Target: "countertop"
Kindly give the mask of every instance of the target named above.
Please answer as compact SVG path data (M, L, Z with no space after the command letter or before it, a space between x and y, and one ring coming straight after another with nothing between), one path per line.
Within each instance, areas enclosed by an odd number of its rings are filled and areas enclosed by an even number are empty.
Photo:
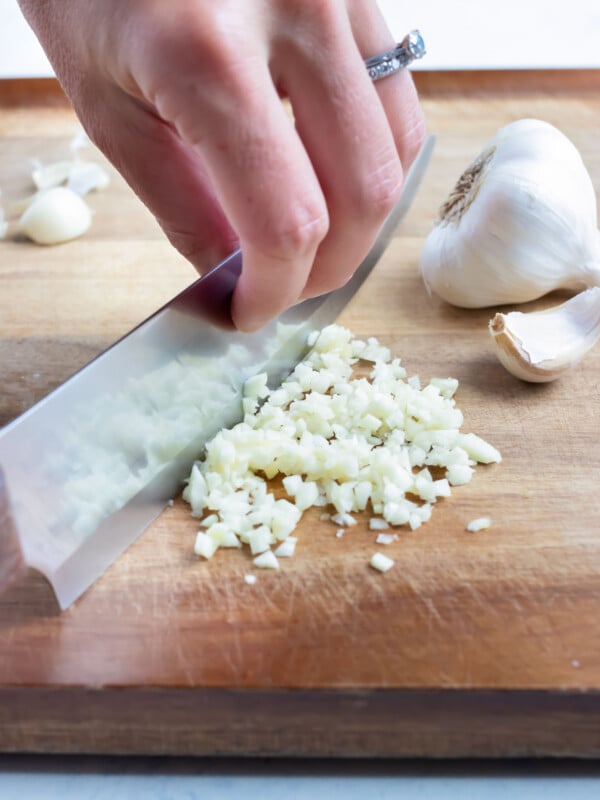
M6 756L0 758L0 796L5 800L127 800L137 797L146 800L271 800L309 800L326 797L330 800L480 800L589 800L597 798L600 790L600 764L593 762L546 762L534 761L508 762L340 761L192 759L119 759Z

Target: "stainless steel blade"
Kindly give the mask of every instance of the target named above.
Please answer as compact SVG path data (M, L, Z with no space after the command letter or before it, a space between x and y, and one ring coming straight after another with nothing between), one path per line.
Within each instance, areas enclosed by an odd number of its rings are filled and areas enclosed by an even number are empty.
M175 496L207 441L219 430L240 420L243 382L256 372L267 371L271 385L279 383L305 354L307 333L334 321L379 260L411 203L429 161L434 142L430 136L408 174L402 196L384 224L372 249L346 286L327 295L300 303L253 335L231 330L228 302L241 268L240 252L235 253L0 432L0 589L22 564L38 569L48 578L63 609L70 605L146 528Z

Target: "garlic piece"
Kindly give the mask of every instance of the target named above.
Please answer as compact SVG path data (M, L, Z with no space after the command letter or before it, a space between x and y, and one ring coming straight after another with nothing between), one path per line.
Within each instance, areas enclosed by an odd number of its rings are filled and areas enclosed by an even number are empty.
M259 568L264 569L270 569L279 570L279 563L276 556L272 551L268 550L268 551L262 553L255 558L253 560L254 565Z
M507 314L497 313L488 325L498 358L506 369L520 379L532 382L548 382L554 380L576 365L600 338L600 287L593 287L571 298L561 305L541 311L525 313L514 311Z
M23 213L18 223L19 231L38 244L49 245L65 242L81 236L90 227L92 215L90 209L79 195L69 189L62 187L56 187L43 192L37 195Z
M395 563L393 559L390 558L379 552L373 554L370 560L370 566L374 569L380 572L384 573L391 569Z
M487 517L480 517L472 520L466 525L466 530L469 532L478 532L489 529L492 523L491 518Z
M294 555L297 542L297 537L288 536L276 549L273 554L278 558L284 557L289 558Z
M596 201L593 184L577 149L562 132L548 123L533 119L522 119L501 128L460 178L440 212L440 217L427 238L420 259L420 272L428 289L454 305L471 308L530 301L558 288L577 290L600 284L600 235L598 231Z
M198 531L196 538L194 548L196 555L200 556L207 560L211 558L219 547L218 541L204 532Z

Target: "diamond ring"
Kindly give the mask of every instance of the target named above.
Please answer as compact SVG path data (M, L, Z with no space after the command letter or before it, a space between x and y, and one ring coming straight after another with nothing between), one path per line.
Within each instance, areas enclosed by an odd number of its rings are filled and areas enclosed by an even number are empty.
M391 75L410 64L415 60L422 58L426 52L424 41L418 30L414 30L405 36L403 40L392 49L371 57L365 60L365 65L372 81L376 81Z

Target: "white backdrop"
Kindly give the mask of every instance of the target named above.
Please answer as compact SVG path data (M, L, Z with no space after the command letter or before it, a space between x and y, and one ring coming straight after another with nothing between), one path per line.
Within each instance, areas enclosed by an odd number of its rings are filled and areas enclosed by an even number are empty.
M565 0L555 3L550 0L504 0L499 4L483 0L378 0L395 36L399 39L411 28L419 28L425 39L428 51L427 58L414 67L420 69L525 68L600 67L600 0ZM51 75L52 71L37 41L21 16L16 0L0 0L0 77L37 76Z
M420 28L426 42L428 53L421 66L425 69L447 69L540 68L600 68L600 0L501 0L497 3L486 0L377 0L396 38L401 38L410 28Z

